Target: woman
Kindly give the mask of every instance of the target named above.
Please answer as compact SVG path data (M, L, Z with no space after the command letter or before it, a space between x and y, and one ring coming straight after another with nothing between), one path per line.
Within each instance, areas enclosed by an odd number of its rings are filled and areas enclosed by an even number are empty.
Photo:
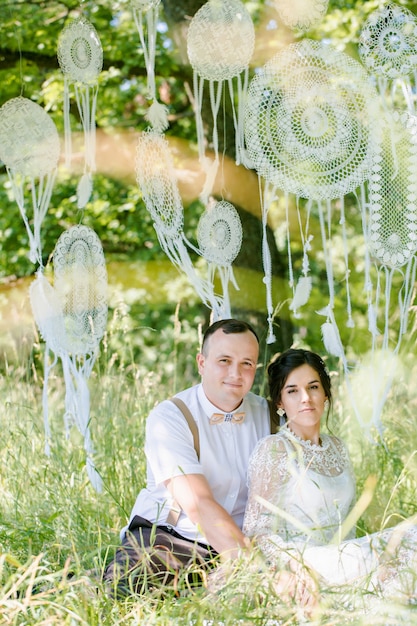
M417 596L415 559L417 543L417 530L415 525L404 530L402 526L366 537L354 539L354 528L346 533L343 524L355 501L355 481L347 449L342 441L335 436L321 433L320 425L323 415L330 412L332 399L330 378L322 359L315 353L300 349L290 349L279 356L268 368L270 394L279 414L286 416L286 423L277 434L266 437L258 443L250 459L248 471L249 494L243 529L246 534L254 539L273 566L290 565L292 569L306 566L316 574L322 585L359 584L371 591L383 591L385 595L406 593L408 598Z

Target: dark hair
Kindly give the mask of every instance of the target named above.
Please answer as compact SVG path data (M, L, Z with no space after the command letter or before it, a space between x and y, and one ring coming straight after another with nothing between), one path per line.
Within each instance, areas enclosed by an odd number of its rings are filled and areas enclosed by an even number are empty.
M225 319L219 320L215 322L207 328L204 334L202 343L201 352L203 352L207 345L208 340L217 330L221 329L226 334L244 333L248 331L252 333L255 337L259 344L259 339L257 334L253 327L247 322L231 318L229 319Z
M268 367L268 377L270 396L275 407L281 400L281 394L286 381L293 370L305 364L311 366L317 373L329 402L329 411L332 403L331 382L330 377L324 362L319 355L311 351L303 349L289 349L278 356L276 360L270 363Z

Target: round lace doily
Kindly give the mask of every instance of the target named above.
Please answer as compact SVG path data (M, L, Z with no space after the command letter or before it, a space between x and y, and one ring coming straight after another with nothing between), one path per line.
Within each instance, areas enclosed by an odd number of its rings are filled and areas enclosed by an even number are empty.
M245 117L245 134L248 153L259 174L279 188L302 197L314 199L331 199L340 197L354 190L368 178L377 139L378 111L377 94L362 66L345 54L330 46L306 39L298 43L292 44L272 58L250 82Z
M197 12L191 20L187 35L187 44L188 56L193 69L198 75L206 80L221 81L235 77L248 67L254 49L255 37L253 22L250 15L243 4L238 0L208 0Z
M144 132L138 139L136 154L136 177L138 185L141 190L145 204L155 223L155 229L164 236L175 238L179 236L183 227L183 206L177 185L173 162L168 143L164 136L151 132Z
M61 302L65 323L67 350L70 354L81 355L94 354L101 339L105 332L107 321L107 274L102 246L99 238L92 229L82 225L77 225L68 229L59 237L53 255L55 291Z
M363 63L370 73L392 79L409 75L417 70L417 18L413 13L404 7L389 3L373 12L365 23L361 31L358 50Z
M55 124L42 107L29 99L22 97L16 97L6 102L0 109L0 158L12 173L19 173L24 176L38 177L48 174L57 167L60 151L60 139Z
M235 207L226 201L220 201L215 203L213 207L207 209L202 215L198 223L197 236L199 247L204 258L211 263L221 266L227 266L232 264L240 250L242 241L242 227L239 215Z
M283 23L291 28L297 28L304 31L310 29L319 23L327 12L328 0L274 0L274 5Z
M102 69L103 61L103 53L101 43L96 30L92 24L84 17L80 17L65 26L59 37L57 54L59 64L63 73L68 76L74 81L89 85L95 83Z
M417 192L415 178L417 170L417 118L406 113L390 116L386 122L384 137L380 152L376 155L369 189L370 225L370 250L374 257L385 265L392 267L400 267L407 263L417 250Z

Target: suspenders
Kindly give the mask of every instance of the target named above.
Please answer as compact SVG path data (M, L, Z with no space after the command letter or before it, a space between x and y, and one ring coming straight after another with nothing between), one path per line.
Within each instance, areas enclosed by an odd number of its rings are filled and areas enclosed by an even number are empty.
M200 457L199 434L197 425L190 411L184 402L180 399L176 397L171 397L170 401L174 403L180 410L183 414L187 422L193 436L194 446L198 459ZM176 501L174 501L167 517L166 523L173 526L176 526L181 512L180 508ZM271 434L275 434L280 426L279 419L280 419L277 415L271 402L268 401L270 416L270 428Z

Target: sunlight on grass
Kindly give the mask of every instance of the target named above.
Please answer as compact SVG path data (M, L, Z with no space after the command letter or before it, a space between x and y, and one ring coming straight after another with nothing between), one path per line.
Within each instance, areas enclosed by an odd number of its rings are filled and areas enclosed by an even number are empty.
M205 589L186 589L177 595L166 589L156 589L142 597L117 601L106 596L99 576L119 542L119 531L126 522L137 493L145 482L144 429L147 413L156 402L197 380L194 358L198 343L198 331L188 323L181 324L178 319L152 342L149 336L156 336L151 327L137 328L134 334L120 309L115 314L103 343L101 355L90 380L91 400L91 432L96 452L95 462L104 482L104 492L98 495L92 488L86 473L82 441L74 431L65 439L62 416L64 392L61 372L57 367L50 380L49 396L52 437L51 456L45 456L42 408L42 345L36 344L26 364L7 364L0 375L0 515L0 623L14 625L161 625L165 624L212 625L345 624L411 624L417 609L412 598L392 605L358 589L321 589L317 610L309 617L292 601L283 599L274 586L274 573L247 563L236 563L217 592L210 593ZM341 374L334 372L333 381L336 395L335 412L330 424L332 431L344 437L351 451L359 494L373 481L375 485L371 501L358 520L359 534L375 531L407 519L416 513L417 441L417 391L413 383L415 369L412 351L406 353L383 411L384 441L368 439L358 426L344 391Z

